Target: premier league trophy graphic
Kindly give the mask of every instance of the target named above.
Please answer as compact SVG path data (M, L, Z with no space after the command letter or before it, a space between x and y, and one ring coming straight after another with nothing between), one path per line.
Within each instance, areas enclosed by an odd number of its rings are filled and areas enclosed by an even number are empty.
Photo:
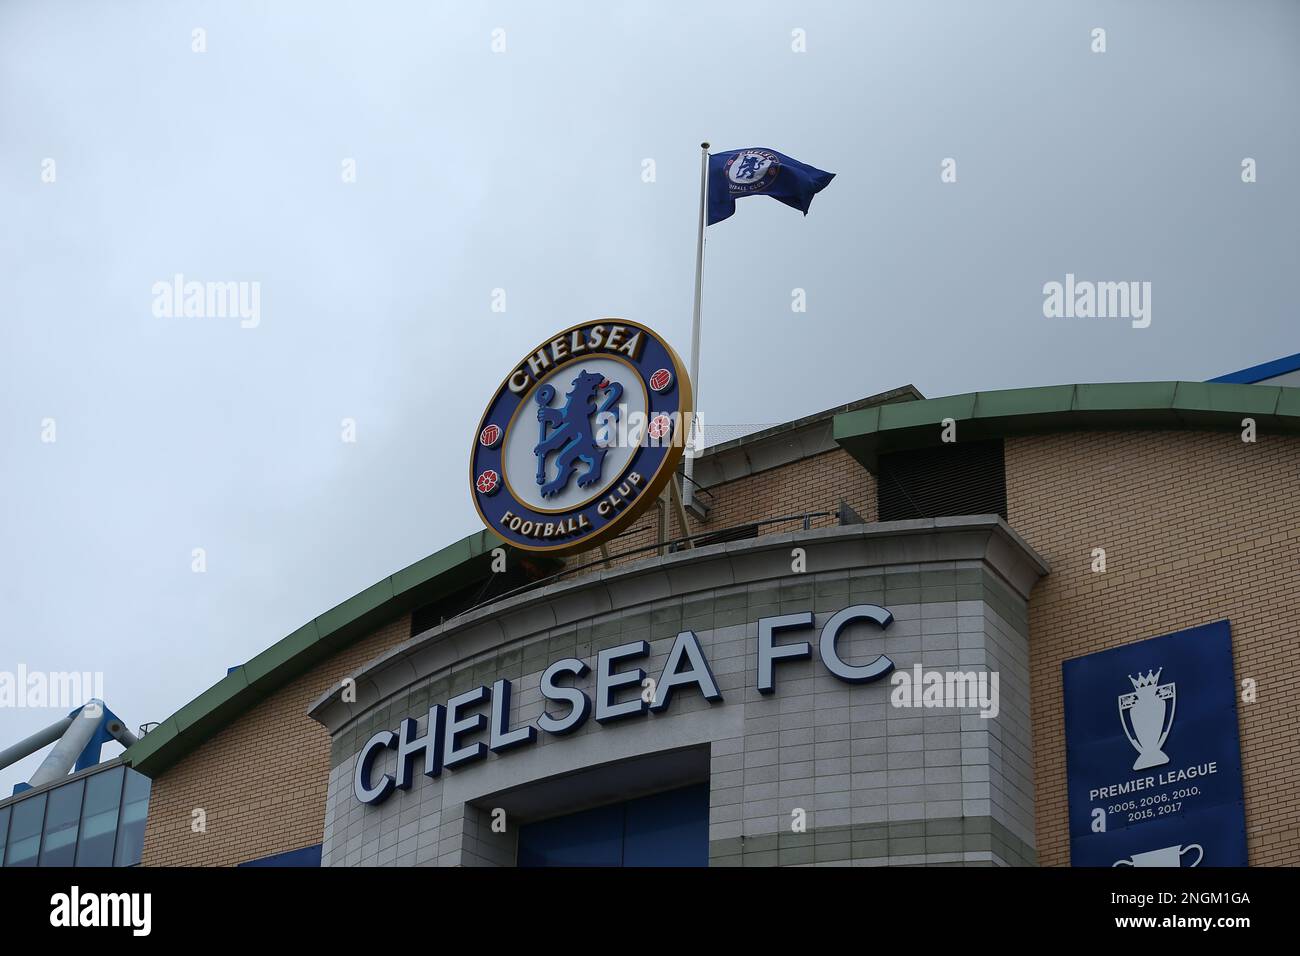
M1135 693L1119 695L1118 701L1121 723L1130 742L1139 753L1132 770L1141 770L1166 764L1171 759L1161 750L1172 726L1176 701L1174 683L1158 684L1161 669L1134 678L1129 677Z

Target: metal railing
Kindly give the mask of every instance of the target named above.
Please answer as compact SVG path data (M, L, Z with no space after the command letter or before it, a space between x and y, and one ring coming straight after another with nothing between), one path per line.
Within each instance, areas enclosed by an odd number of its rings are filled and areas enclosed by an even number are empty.
M712 529L612 554L578 565L563 568L559 571L479 602L445 619L440 623L445 624L482 608L519 594L538 589L566 577L600 566L648 552L666 550L671 554L688 542L693 546L699 539L715 539L713 543L757 537L760 528L772 525L800 521L804 530L810 530L814 518L835 517L845 524L844 510L838 512L830 511L805 512L744 523L721 529ZM634 533L640 533L645 529L636 529L615 538Z

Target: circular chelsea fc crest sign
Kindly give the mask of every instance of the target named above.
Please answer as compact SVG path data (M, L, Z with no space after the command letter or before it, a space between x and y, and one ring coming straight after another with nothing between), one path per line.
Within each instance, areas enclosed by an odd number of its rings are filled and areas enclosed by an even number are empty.
M559 554L592 547L623 529L663 490L683 456L693 413L691 384L678 356L666 341L644 325L620 319L600 319L563 331L527 354L499 387L476 429L471 457L471 489L475 505L486 526L516 548Z

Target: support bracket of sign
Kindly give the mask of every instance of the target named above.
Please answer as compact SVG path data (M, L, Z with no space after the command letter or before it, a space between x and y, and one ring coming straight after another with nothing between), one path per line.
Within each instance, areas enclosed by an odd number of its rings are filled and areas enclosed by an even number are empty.
M656 502L656 541L659 546L656 553L661 557L667 553L666 544L668 537L668 513L670 506L670 492L666 487L659 495Z
M603 543L600 546L600 551L604 560L604 567L607 569L612 568L611 556L607 544Z
M681 529L685 548L694 548L694 542L689 538L690 532L687 515L684 505L678 476L674 475L669 482L670 493L672 501Z

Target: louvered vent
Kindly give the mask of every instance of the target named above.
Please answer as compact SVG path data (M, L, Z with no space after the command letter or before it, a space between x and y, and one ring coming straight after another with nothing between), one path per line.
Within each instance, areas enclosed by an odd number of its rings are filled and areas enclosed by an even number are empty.
M977 514L997 514L1006 519L1007 506L1003 441L958 442L885 454L880 457L877 484L878 516L881 521Z

